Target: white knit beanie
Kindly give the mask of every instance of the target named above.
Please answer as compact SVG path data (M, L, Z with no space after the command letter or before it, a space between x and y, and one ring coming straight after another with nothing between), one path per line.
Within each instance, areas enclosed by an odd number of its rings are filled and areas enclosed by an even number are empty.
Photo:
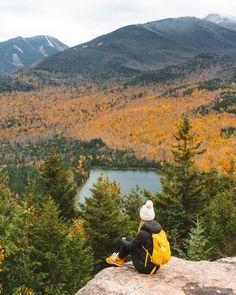
M145 205L141 207L140 212L140 218L145 221L150 221L154 219L155 218L155 214L153 206L153 202L150 200L148 200Z

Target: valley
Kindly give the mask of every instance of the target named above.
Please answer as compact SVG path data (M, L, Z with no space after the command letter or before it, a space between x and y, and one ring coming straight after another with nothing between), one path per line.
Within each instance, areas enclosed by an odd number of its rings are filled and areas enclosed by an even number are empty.
M14 144L26 145L30 142L36 144L42 138L49 139L55 136L88 141L99 137L106 143L108 147L116 150L133 151L136 156L141 159L145 158L158 163L171 158L170 147L173 142L173 134L176 129L178 121L186 111L190 114L194 129L207 148L207 152L199 158L198 165L202 170L218 167L223 173L231 159L235 159L235 135L226 131L236 127L235 106L235 84L232 80L230 83L206 84L200 83L171 88L170 82L166 85L154 83L143 86L126 86L119 85L101 90L95 85L89 85L83 84L78 87L55 87L49 86L35 91L4 93L0 94L1 111L0 130L1 144L8 141Z

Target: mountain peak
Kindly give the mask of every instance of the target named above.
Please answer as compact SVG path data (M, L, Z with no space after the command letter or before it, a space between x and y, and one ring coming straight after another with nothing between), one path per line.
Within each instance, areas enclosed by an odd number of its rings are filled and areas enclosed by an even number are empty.
M29 40L31 42L45 43L45 45L50 46L48 47L54 48L58 51L62 51L68 48L68 46L67 46L59 41L59 40L51 36L47 35L36 35L38 36L34 36L26 39Z
M53 37L46 35L37 36L25 38L21 36L7 40L3 42L0 42L0 73L9 73L19 69L45 57L47 57L55 53L60 52L68 48L68 46L64 44L57 39Z
M203 18L203 20L204 20L217 24L221 26L229 29L236 30L236 17L228 15L218 14L216 13L212 13Z
M229 21L236 22L236 17L229 15L220 14L214 13L212 13L203 18L204 19L218 24L219 23L226 21Z

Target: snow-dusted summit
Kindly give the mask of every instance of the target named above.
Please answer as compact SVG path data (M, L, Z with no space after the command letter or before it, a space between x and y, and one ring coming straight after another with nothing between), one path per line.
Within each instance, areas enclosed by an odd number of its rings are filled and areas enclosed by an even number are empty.
M209 14L208 16L204 17L204 20L206 20L210 22L214 23L226 28L236 30L236 17L228 15L224 15L216 14L212 13L214 14Z
M45 36L36 36L28 38L19 37L2 42L0 42L0 73L9 73L19 69L27 65L34 63L36 61L49 56L55 53L60 52L68 48L68 46L64 44L57 39L53 37L49 36Z
M194 17L181 17L179 18L171 18L140 24L126 26L69 49L45 59L35 65L34 69L47 71L53 73L57 72L70 73L77 73L88 79L109 79L116 76L131 76L150 71L157 71L171 65L175 65L184 63L188 60L201 54L215 54L221 56L227 55L232 56L236 55L236 31L230 30L208 21Z

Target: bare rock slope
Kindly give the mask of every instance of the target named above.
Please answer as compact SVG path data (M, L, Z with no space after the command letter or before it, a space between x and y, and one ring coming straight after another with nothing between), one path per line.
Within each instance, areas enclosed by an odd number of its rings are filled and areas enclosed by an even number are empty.
M153 276L140 274L135 271L131 263L127 263L124 267L120 268L112 267L108 267L100 272L83 288L78 291L76 295L161 295L214 295L218 294L231 295L236 294L236 257L221 259L214 262L202 261L198 262L188 261L174 257L172 257L169 263L160 270Z

